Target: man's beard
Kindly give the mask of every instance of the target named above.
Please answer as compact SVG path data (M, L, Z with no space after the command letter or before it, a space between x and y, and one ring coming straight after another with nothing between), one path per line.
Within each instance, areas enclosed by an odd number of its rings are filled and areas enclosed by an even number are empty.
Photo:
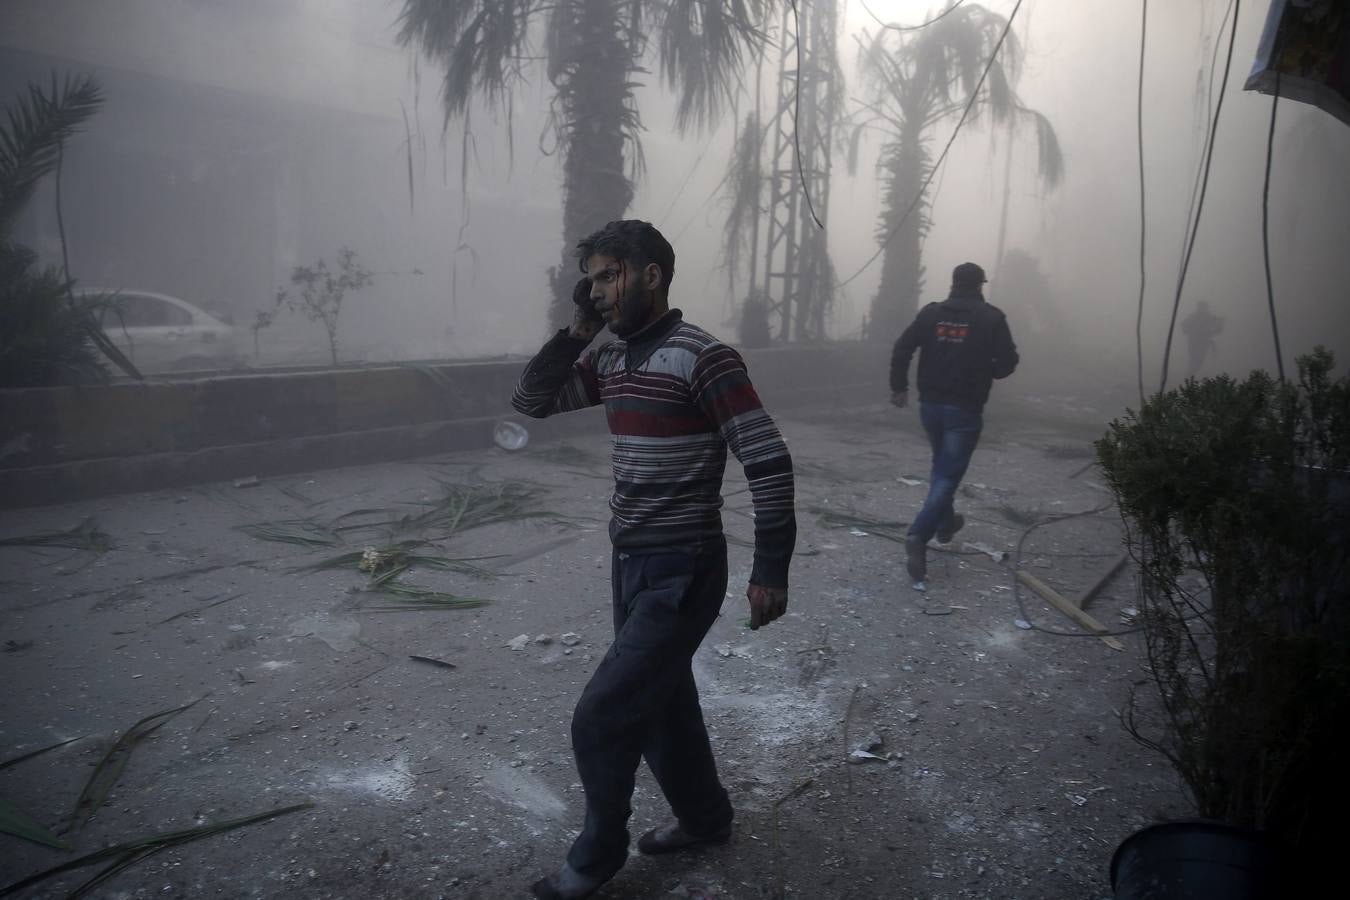
M625 339L640 331L645 325L653 306L655 297L654 292L645 290L640 284L633 284L630 290L624 291L625 295L618 307L622 314L608 323L609 330L617 337Z

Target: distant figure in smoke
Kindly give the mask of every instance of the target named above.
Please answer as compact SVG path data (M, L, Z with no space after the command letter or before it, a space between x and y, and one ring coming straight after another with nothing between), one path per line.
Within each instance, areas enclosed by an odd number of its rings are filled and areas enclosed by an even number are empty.
M746 469L755 515L754 561L747 590L752 630L783 616L788 602L787 574L796 534L792 461L778 428L762 406L739 354L667 307L675 252L649 222L614 221L579 242L578 255L584 275L574 291L575 321L548 341L523 372L511 402L520 413L541 417L604 404L612 437L615 489L610 503L614 640L577 702L571 725L572 748L586 799L585 824L560 871L533 884L535 897L571 900L589 896L618 872L628 858L628 822L637 767L644 757L675 814L675 820L645 833L637 843L642 854L660 854L729 840L734 812L717 772L691 667L692 657L721 610L728 578L727 546L720 519L721 487L728 447ZM618 338L581 355L604 325Z
M917 373L921 421L933 449L930 489L923 507L910 527L906 539L907 570L917 589L923 589L926 576L926 545L934 536L944 545L964 526L964 517L954 511L953 497L968 467L982 429L982 412L994 380L1010 376L1020 360L1003 311L983 300L982 287L986 280L983 268L968 261L954 268L949 298L926 305L894 345L890 374L893 405L908 406L908 368L916 349L920 354Z
M1210 351L1216 349L1215 338L1223 331L1224 319L1212 313L1206 301L1202 300L1197 303L1196 309L1181 324L1188 341L1190 361L1189 375L1194 376L1199 372Z

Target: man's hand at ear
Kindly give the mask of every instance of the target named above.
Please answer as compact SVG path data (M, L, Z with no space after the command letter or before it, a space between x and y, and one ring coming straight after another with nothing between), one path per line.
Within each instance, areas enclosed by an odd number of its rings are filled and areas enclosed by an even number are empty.
M568 332L571 337L590 340L604 328L604 321L596 309L594 300L591 296L592 288L592 280L588 277L582 277L575 285L572 298L575 307L573 323L568 327Z

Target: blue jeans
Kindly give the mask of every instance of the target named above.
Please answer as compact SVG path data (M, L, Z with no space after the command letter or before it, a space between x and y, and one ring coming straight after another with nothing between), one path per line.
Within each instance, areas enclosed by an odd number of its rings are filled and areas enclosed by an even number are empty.
M908 536L925 544L945 525L950 525L953 514L953 498L967 469L982 430L982 416L980 412L949 404L920 402L920 417L932 449L932 464L929 493L922 509L910 527Z
M627 827L638 764L645 759L681 826L692 835L711 834L730 825L733 809L718 776L691 667L692 656L720 612L728 579L726 542L718 538L699 547L647 554L614 553L612 578L615 639L584 690L574 712L571 731L574 756L586 796L585 826L568 854L569 865L585 874L607 878L625 863L629 838Z

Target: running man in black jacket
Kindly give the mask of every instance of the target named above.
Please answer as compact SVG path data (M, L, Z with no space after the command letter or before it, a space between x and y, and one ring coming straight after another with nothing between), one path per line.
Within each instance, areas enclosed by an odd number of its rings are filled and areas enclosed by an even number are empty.
M1020 360L1003 311L985 301L980 287L986 280L982 267L968 261L954 268L949 298L926 305L894 345L890 375L893 405L908 406L908 370L913 353L920 351L917 376L921 420L932 447L931 486L924 505L908 531L906 542L907 570L917 589L923 589L926 576L926 544L934 537L946 544L964 524L964 518L953 510L953 497L966 471L982 430L982 411L994 379L1005 378L1013 372Z

